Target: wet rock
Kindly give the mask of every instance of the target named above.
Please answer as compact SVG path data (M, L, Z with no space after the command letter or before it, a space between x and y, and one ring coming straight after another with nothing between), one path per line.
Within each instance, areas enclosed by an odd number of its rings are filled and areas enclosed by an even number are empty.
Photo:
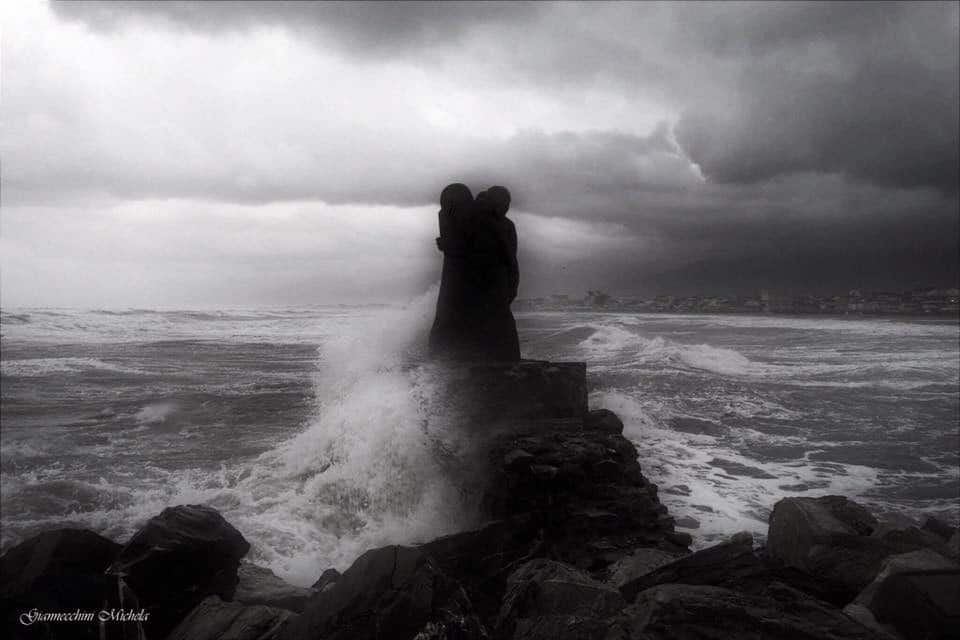
M9 549L0 559L0 607L5 628L16 637L57 638L99 638L99 626L97 622L83 623L38 623L25 627L17 621L21 613L36 609L41 612L60 611L100 611L113 583L103 573L120 551L120 545L91 531L67 528L43 532Z
M807 640L862 639L875 638L873 632L853 621L841 612L782 583L772 581L763 594L748 594L721 587L705 585L665 584L655 586L640 593L635 604L625 611L629 616L629 638L640 640L671 640L679 638L729 638L733 639L802 638Z
M677 555L653 548L641 548L635 550L629 555L619 560L609 567L605 583L618 589L625 584L648 574L656 569L676 560Z
M247 605L230 602L223 602L218 596L208 596L198 605L175 627L165 640L276 640L284 626L296 618L296 614L286 609L260 605Z
M510 419L522 419L583 418L587 412L586 364L581 362L552 362L524 360L511 363L465 363L445 370L441 387L437 392L446 397L451 406L457 406L464 418L471 423L481 424Z
M334 568L327 568L321 575L311 588L316 591L322 591L324 590L338 580L341 575L339 571Z
M946 549L948 556L955 560L960 560L960 531L956 531L947 542Z
M689 533L683 532L668 531L664 533L665 539L670 542L679 547L688 547L693 543L693 538Z
M759 468L749 466L733 461L718 458L714 458L708 463L712 466L720 468L732 476L748 477L760 479L775 479L776 477Z
M882 541L890 547L892 553L902 553L927 548L932 549L943 555L949 555L947 543L939 536L929 531L913 526L900 527L893 525L882 523L872 532L871 536Z
M908 640L926 640L956 638L960 625L960 568L934 570L905 571L892 575L879 586L873 601L872 610L878 621L892 625Z
M666 564L626 582L619 588L627 601L631 601L641 592L659 584L676 583L699 585L703 584L735 588L747 581L767 576L767 570L753 551L752 538L740 537L690 554Z
M841 496L827 496L819 498L785 498L776 504L770 518L767 545L767 552L772 559L832 583L847 592L849 601L875 577L881 562L886 556L898 550L882 538L870 536L878 526L877 520L863 507Z
M620 418L612 411L604 409L593 410L588 412L584 420L584 428L590 430L595 430L617 435L622 434L624 426Z
M924 522L922 526L922 530L932 533L940 537L943 541L947 541L957 532L957 528L951 526L936 517L928 517Z
M722 425L712 421L688 417L675 417L670 420L670 425L673 430L687 433L717 437L725 435L728 430Z
M281 636L283 640L314 640L320 638L327 640L396 640L428 637L470 640L483 637L484 630L465 592L456 581L446 576L424 552L413 547L389 546L365 552L329 587L310 598L302 614L285 627Z
M546 640L605 638L616 623L615 617L626 604L617 590L592 579L582 571L565 564L545 559L536 559L525 564L509 576L507 590L496 626L496 637L519 639Z
M439 538L418 547L431 558L445 574L457 580L464 588L485 625L492 625L498 613L501 599L506 587L506 579L516 566L532 556L542 546L542 534L537 519L527 514L507 519L490 522L477 529Z
M288 610L296 612L301 612L307 600L314 592L310 589L291 585L274 574L270 569L246 562L242 562L238 570L239 581L234 596L235 601L248 605L264 605Z
M700 522L694 518L689 516L683 516L675 519L675 526L691 529L696 529L700 527Z
M672 495L687 496L691 495L692 492L689 486L684 484L679 484L667 488L664 492Z
M122 549L106 572L134 590L139 606L145 607L150 616L144 628L148 638L162 638L192 609L208 595L216 595L226 600L232 599L237 585L240 560L250 547L240 533L213 508L199 505L184 505L168 508L147 522Z
M960 565L929 549L921 550L890 556L882 564L876 578L843 611L867 626L877 629L879 633L891 634L891 629L882 623L877 616L883 605L878 595L886 583L895 575L907 572L949 570L960 571ZM887 611L885 617L901 620L906 617L900 611L891 615ZM910 600L903 601L905 606Z
M505 467L518 467L524 465L529 465L534 458L534 456L527 452L521 449L515 449L505 455L503 461Z
M660 547L667 551L684 552L691 541L691 537L674 533L674 523L657 497L656 487L648 482L641 472L635 446L620 434L605 430L539 428L528 424L515 423L513 430L498 432L489 442L490 479L482 500L484 511L493 519L506 519L525 513L536 519L543 538L538 554L571 564L587 571L597 578L603 577L608 566L640 547ZM532 457L518 465L520 450Z

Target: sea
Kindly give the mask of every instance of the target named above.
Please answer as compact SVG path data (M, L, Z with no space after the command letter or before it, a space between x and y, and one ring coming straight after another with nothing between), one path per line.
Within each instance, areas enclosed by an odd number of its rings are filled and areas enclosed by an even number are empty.
M121 543L166 506L203 503L217 508L252 544L248 557L295 584L309 585L329 566L343 570L366 548L424 541L478 524L476 495L456 470L470 465L465 426L439 420L438 371L425 361L424 351L436 297L435 288L407 304L211 310L101 309L3 309L0 313L0 487L0 541L3 551L43 529L68 526L90 528ZM885 519L905 523L934 515L954 525L960 522L960 326L957 319L756 315L694 315L555 311L516 313L524 358L587 362L591 407L613 409L625 422L625 435L636 445L644 474L659 486L661 499L699 548L748 530L762 543L771 508L781 497L841 494L857 500Z

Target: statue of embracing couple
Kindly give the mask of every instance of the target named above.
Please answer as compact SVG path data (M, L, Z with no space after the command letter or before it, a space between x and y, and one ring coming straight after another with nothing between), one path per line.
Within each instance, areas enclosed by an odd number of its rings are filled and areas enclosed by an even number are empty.
M519 341L515 322L509 306L517 295L519 279L517 256L517 235L513 222L506 217L511 198L508 190L501 186L491 187L474 198L466 184L456 183L447 186L441 193L437 245L444 255L443 265L435 319L430 334L430 352L432 356L462 360L482 360L515 361L520 359Z

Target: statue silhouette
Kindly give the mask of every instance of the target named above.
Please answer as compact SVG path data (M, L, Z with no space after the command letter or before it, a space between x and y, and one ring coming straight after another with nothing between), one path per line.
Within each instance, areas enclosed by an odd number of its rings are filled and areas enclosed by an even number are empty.
M431 354L458 359L512 361L520 360L519 340L510 305L516 296L519 279L516 229L506 215L510 205L510 194L506 188L498 186L479 194L469 207L464 204L463 194L469 192L464 185L456 184L446 188L441 196L440 228L442 232L437 244L445 255L435 322L430 337ZM444 205L444 194L447 194L448 207Z
M465 227L473 205L473 197L468 187L460 183L453 183L444 188L440 195L439 228L440 235L436 240L437 246L444 254L435 318L429 337L429 348L431 355L438 356L442 355L456 357L466 348L463 343L466 330L464 318L464 282L466 267L464 248Z

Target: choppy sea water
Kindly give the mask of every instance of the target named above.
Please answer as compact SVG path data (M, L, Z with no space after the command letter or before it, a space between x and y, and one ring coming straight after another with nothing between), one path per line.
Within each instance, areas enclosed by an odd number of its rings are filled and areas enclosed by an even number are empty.
M85 526L122 541L167 505L202 502L218 508L252 543L251 557L294 583L309 584L329 565L343 569L367 547L425 540L475 523L470 483L455 473L470 450L463 433L443 420L435 370L420 365L436 291L401 307L339 307L206 311L15 309L1 312L0 518L3 550L43 528ZM779 497L839 493L855 498L880 513L915 518L933 514L954 523L960 520L960 358L957 320L634 314L555 312L517 314L524 357L587 361L592 406L616 410L638 448L644 473L661 487L661 498L701 546L742 529L764 534L769 509Z

